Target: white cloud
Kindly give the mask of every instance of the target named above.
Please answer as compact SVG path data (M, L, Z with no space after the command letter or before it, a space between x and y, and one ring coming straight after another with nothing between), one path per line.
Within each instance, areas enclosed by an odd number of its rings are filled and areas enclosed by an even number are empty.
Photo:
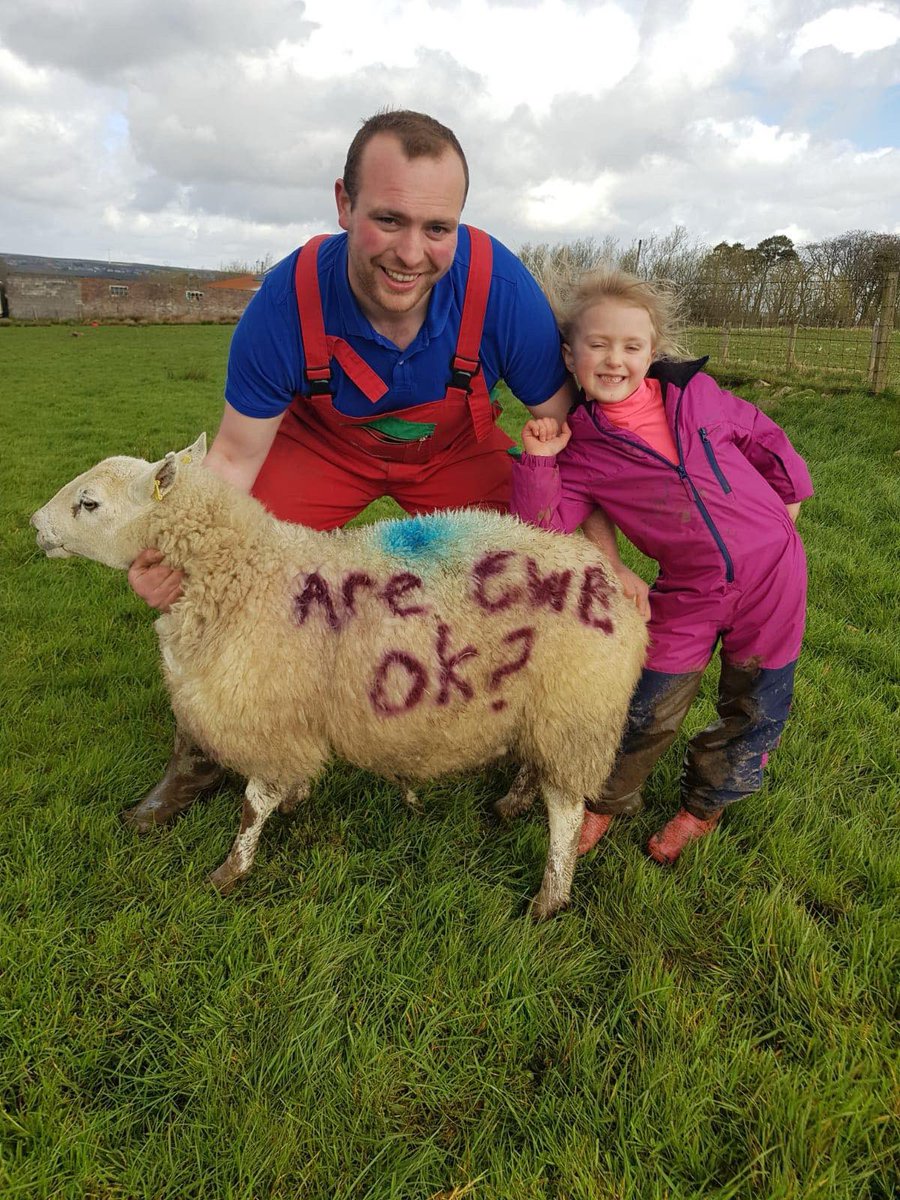
M814 239L812 233L809 228L792 223L781 227L774 228L772 232L773 236L781 235L786 236L796 245L809 242Z
M0 43L0 90L10 89L27 93L39 91L46 86L48 74L44 69L31 65Z
M891 46L900 41L900 15L887 11L880 3L835 8L802 26L797 34L792 47L792 55L799 57L814 49L830 47L854 57Z
M737 56L739 42L749 36L768 35L771 29L771 3L767 0L749 0L741 5L725 3L721 0L691 0L678 18L671 9L656 27L647 30L648 48L641 58L642 72L647 86L653 88L666 87L683 80L693 89L708 85L730 71Z
M764 123L754 118L748 118L737 121L725 122L708 119L697 122L695 129L699 135L709 134L725 144L721 149L735 164L784 164L801 159L809 148L810 138L808 133L795 134Z
M635 20L617 3L608 2L581 8L561 0L543 0L525 7L495 4L487 0L456 0L442 5L398 0L388 4L356 6L351 19L335 19L334 0L307 0L305 14L317 27L304 41L281 40L272 50L243 58L247 77L258 82L272 75L322 81L345 77L374 66L399 73L415 67L422 50L438 48L481 80L474 94L470 91L463 98L495 116L508 116L521 103L537 111L545 111L557 93L571 91L601 94L630 72L638 61L639 37Z
M611 173L603 173L591 182L575 182L562 178L552 178L528 190L522 200L522 213L526 224L537 228L575 233L600 225L611 218L610 195L617 177Z

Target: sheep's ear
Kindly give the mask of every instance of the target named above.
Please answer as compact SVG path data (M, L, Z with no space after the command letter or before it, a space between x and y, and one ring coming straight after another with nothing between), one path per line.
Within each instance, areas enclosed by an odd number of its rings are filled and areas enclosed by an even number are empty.
M207 441L205 432L202 432L193 444L178 452L178 457L180 461L186 463L193 462L200 463L207 454Z
M132 498L141 505L149 500L161 501L174 485L179 469L179 455L170 451L163 460L151 465L148 471L142 473L132 484Z

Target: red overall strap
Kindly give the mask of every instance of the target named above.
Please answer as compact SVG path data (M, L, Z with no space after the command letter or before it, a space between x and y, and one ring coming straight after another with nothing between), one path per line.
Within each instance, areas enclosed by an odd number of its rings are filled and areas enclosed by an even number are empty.
M313 395L330 393L330 357L325 333L317 266L318 249L328 236L323 234L312 238L299 251L295 271L295 286L305 364L305 371Z
M447 395L454 393L467 400L476 438L480 442L491 432L494 420L490 399L482 378L478 378L473 388L473 378L480 373L480 350L485 316L492 277L492 247L489 236L479 229L469 226L470 244L470 260L463 307L455 354L451 362L452 373Z
M337 359L346 374L372 404L377 402L390 390L381 378L344 339L327 334L327 342L330 355Z
M313 236L299 251L295 272L295 285L305 363L305 372L311 395L331 395L331 357L336 358L347 375L371 402L375 403L386 394L388 387L377 374L353 349L345 340L325 333L317 265L318 252L321 245L330 235Z

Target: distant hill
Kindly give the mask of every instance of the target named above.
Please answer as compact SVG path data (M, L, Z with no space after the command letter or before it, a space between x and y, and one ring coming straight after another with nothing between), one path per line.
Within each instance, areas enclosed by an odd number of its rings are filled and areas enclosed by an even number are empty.
M62 258L6 253L0 252L0 272L4 264L7 273L86 278L104 278L138 279L149 276L172 275L189 276L193 279L214 281L232 276L233 272L216 271L138 263L116 262L78 258Z

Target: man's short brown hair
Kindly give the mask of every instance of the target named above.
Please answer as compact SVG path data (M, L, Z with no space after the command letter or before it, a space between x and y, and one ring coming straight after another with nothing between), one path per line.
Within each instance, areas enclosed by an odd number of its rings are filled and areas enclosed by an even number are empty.
M376 114L365 121L350 145L343 173L343 184L353 206L356 201L359 188L359 167L364 148L377 134L388 133L397 137L407 158L412 159L424 157L441 158L448 148L457 154L463 166L465 182L464 199L468 192L469 176L467 161L457 138L450 129L426 114L408 110L387 110Z

